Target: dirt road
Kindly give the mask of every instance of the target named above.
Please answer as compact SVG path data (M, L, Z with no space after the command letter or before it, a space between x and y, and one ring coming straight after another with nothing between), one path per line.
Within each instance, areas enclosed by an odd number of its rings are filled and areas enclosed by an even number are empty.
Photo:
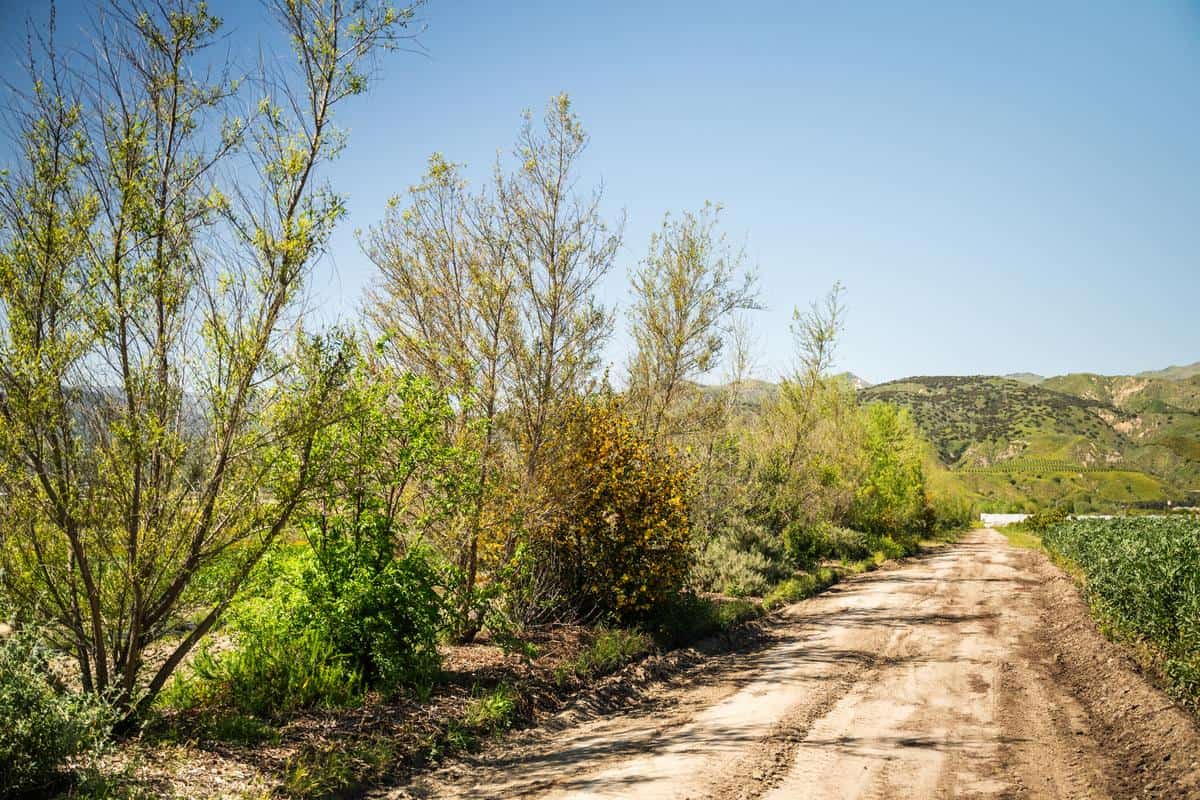
M1135 671L1133 663L1097 633L1073 585L1039 553L1011 548L995 531L979 531L953 546L889 569L847 581L825 594L791 607L772 626L769 641L752 652L718 655L630 708L591 718L568 714L531 731L513 733L469 761L456 762L389 793L387 797L706 798L1051 798L1200 797L1200 735L1193 721Z

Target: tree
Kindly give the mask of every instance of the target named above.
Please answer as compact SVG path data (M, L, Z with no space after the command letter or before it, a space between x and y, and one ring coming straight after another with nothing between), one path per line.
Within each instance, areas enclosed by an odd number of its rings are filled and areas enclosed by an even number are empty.
M455 396L459 434L472 440L477 458L476 494L460 521L461 533L452 546L463 577L459 600L464 624L458 635L469 640L478 630L481 618L470 612L480 571L480 550L490 528L505 530L502 561L513 555L520 512L533 510L549 430L560 420L564 406L587 388L595 373L601 348L611 329L611 316L595 299L595 285L610 269L621 238L601 218L599 189L585 198L575 194L579 159L588 141L564 94L551 100L540 130L527 112L514 154L519 165L509 173L497 162L492 185L472 193L457 165L434 153L423 181L389 203L384 221L361 239L364 250L379 270L379 280L368 297L367 310L384 359L431 378L441 390ZM514 455L521 472L522 498L501 491Z
M843 517L848 510L861 467L861 427L853 387L829 375L843 323L842 287L836 283L822 301L812 303L808 311L794 310L792 330L798 360L791 375L782 380L778 396L764 411L757 448L757 482L756 516L777 531L797 521L803 524Z
M0 188L0 311L0 488L6 499L0 531L0 566L8 593L28 616L49 625L56 644L76 655L84 690L108 695L130 717L147 706L185 656L215 624L252 568L310 495L319 474L313 444L339 398L345 361L335 356L305 363L290 345L291 315L309 272L345 207L341 198L316 180L317 169L341 150L345 137L333 127L333 110L367 85L362 68L412 20L412 8L398 13L364 0L276 0L269 5L297 55L295 73L264 74L256 112L246 121L227 112L250 84L198 67L201 55L217 38L221 23L199 1L175 1L115 7L96 32L98 52L77 86L67 86L53 48L31 62L32 101L18 119L25 149ZM175 630L186 616L199 622L143 675L145 650Z
M460 601L467 627L459 633L469 641L479 629L467 611L477 580L480 540L484 533L491 488L501 468L498 426L502 396L510 380L510 349L518 306L518 287L512 260L512 241L491 198L470 195L458 167L434 153L423 181L409 191L406 204L399 197L391 199L384 222L368 231L361 244L379 271L379 281L369 294L366 312L378 335L380 353L385 360L430 377L443 391L457 395L457 433L472 440L478 455L477 491L463 520L463 534L456 546L458 565L464 576Z
M565 93L548 102L542 129L535 129L528 111L514 153L520 167L507 176L497 171L497 200L512 246L513 265L520 292L517 321L511 336L512 375L511 406L528 484L536 479L543 464L543 451L550 431L574 397L586 389L598 366L600 352L612 329L612 315L597 300L594 292L600 280L610 271L622 238L623 219L610 227L601 214L602 191L598 188L585 196L576 195L577 170L588 139Z
M865 424L864 445L867 457L867 468L861 484L856 491L850 516L856 528L878 534L899 534L915 530L919 523L925 501L924 454L920 434L907 409L876 401L864 408Z
M678 220L666 215L659 231L651 236L649 253L632 276L633 304L629 312L635 349L629 364L629 391L643 430L653 439L680 433L684 414L673 414L687 383L709 372L718 362L737 311L758 308L753 275L743 271L744 253L731 249L724 235L717 232L721 207L707 202L698 213L686 212Z

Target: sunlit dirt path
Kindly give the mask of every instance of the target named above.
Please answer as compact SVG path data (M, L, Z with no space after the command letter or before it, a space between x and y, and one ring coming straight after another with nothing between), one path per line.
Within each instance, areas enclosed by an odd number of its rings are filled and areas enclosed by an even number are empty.
M1096 633L1073 586L1040 554L1011 548L1000 534L987 529L928 556L845 582L822 596L792 606L773 629L771 642L753 652L724 655L633 709L581 721L570 717L510 735L470 760L456 762L379 797L712 798L1047 798L1200 797L1200 736L1192 720L1132 670L1132 664Z

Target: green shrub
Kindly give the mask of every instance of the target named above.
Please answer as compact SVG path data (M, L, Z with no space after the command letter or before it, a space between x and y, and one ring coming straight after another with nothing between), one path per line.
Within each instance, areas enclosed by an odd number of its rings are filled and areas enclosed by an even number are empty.
M684 593L660 609L648 624L661 646L668 648L684 645L728 629L741 622L758 616L762 613L756 604L745 600L723 601L702 597L692 593Z
M472 730L490 732L498 731L508 728L512 723L517 707L518 695L509 687L502 684L491 691L475 697L468 706L463 716L462 723Z
M336 527L316 538L315 557L304 573L301 586L305 600L296 610L296 622L301 629L315 628L324 632L338 654L345 655L366 683L389 693L410 689L422 695L430 688L441 668L437 640L443 608L439 590L440 578L425 550L411 549L397 559L389 526L381 517L363 514L361 528L352 536Z
M827 533L830 556L846 562L856 561L869 558L872 552L870 537L864 533L846 528L833 527Z
M794 566L801 569L809 569L832 554L829 532L833 526L829 522L821 521L816 523L808 523L794 522L784 529L783 538L788 556Z
M936 493L926 492L925 496L923 516L923 532L930 535L967 529L974 518L974 508L969 499L959 494L951 492Z
M1064 511L1057 509L1051 509L1047 510L1040 510L1030 515L1023 521L1026 528L1032 531L1040 533L1044 532L1053 526L1057 525L1067 520L1068 516Z
M910 538L901 538L899 542L891 536L885 535L873 538L872 543L877 553L882 554L883 560L898 559L917 551L917 543Z
M47 653L30 633L18 632L5 639L0 639L0 796L5 798L44 793L60 779L69 760L94 753L105 744L114 717L109 709L89 695L67 694L56 686L49 670Z
M354 796L354 790L384 777L395 765L399 757L393 740L383 737L364 740L337 741L327 744L306 747L287 761L284 767L281 786L284 796L304 800L334 797Z
M692 572L692 579L697 587L705 591L718 592L737 597L761 595L790 572L780 536L748 518L743 514L735 512L726 515L715 535L701 550Z
M561 682L569 676L584 677L608 674L654 649L654 642L650 636L638 630L633 629L600 627L596 631L592 642L579 653L575 658L558 668L558 677Z

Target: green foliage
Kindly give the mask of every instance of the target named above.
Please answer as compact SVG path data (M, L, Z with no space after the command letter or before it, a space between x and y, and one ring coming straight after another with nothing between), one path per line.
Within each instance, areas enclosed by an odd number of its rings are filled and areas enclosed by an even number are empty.
M973 503L960 491L926 491L922 513L922 528L924 533L932 535L968 529L975 516Z
M608 674L623 666L636 658L652 651L654 647L653 639L647 634L634 629L601 627L596 630L590 643L573 659L557 668L559 680L563 682L569 677L583 678Z
M1038 511L1028 516L1024 521L1024 526L1030 530L1039 533L1043 533L1050 528L1066 521L1069 517L1065 512L1058 509L1047 509Z
M719 592L733 596L760 596L789 573L780 538L742 513L735 511L723 515L724 519L715 536L705 544L692 571L692 578L701 589Z
M830 526L825 532L829 553L829 557L838 559L844 562L850 562L869 558L872 552L872 542L871 537L864 533L850 529Z
M1165 672L1174 683L1177 693L1195 703L1200 703L1200 696L1195 694L1200 666L1200 518L1191 517L1090 519L1065 522L1049 527L1041 537L1046 548L1078 565L1086 580L1086 593L1101 615L1124 634L1150 642L1165 655Z
M688 474L667 455L655 449L612 397L604 396L574 406L557 438L555 468L545 481L549 502L548 544L552 547L560 596L580 613L610 613L626 619L642 617L679 592L685 582L692 557L690 530L686 499Z
M297 630L289 624L290 618L284 614L278 622L265 621L258 626L242 631L233 648L220 653L202 649L193 661L190 673L180 673L161 695L160 703L176 709L246 713L274 719L307 708L357 705L362 700L363 680L347 657L339 652L325 630L316 628Z
M875 539L872 543L876 550L876 554L881 556L884 561L903 557L917 551L918 547L916 540L912 537L902 537L898 540L890 536L885 535Z
M307 747L289 759L285 766L281 787L284 796L298 800L317 800L323 798L346 796L354 790L381 778L395 765L398 756L394 743L389 739L383 737L347 742L336 741L331 743Z
M18 632L7 638L0 638L0 798L42 794L63 777L63 772L74 759L93 754L106 742L113 718L110 710L97 700L84 696L65 694L51 676L47 652L29 632Z
M322 631L338 654L347 657L355 672L363 677L367 684L391 693L408 689L425 694L440 671L440 658L436 646L442 611L439 576L425 551L414 548L397 558L389 526L378 516L368 514L359 518L359 528L351 533L338 524L313 537L316 555L303 577L302 590L306 601L295 610L295 628Z
M684 593L659 610L647 625L661 646L667 648L684 645L727 630L740 623L761 616L761 610L755 603L744 600L718 600L690 593Z
M317 178L346 143L334 124L336 106L365 89L365 69L412 18L371 0L343 3L279 0L269 3L295 58L272 58L271 79L239 81L216 53L221 23L200 0L150 3L91 18L97 27L82 36L96 48L68 67L49 35L31 31L30 102L13 111L14 140L0 174L0 484L0 582L24 615L41 623L53 646L75 658L81 690L106 696L131 723L216 623L257 561L289 525L321 475L314 435L335 413L344 372L336 349L310 345L297 322L307 276L345 210L345 200ZM259 107L247 121L233 115L248 102ZM146 649L170 640L169 651L146 659ZM188 636L174 637L184 621L192 623Z
M230 711L276 719L306 708L347 706L359 703L368 687L390 694L405 691L426 694L441 666L436 646L442 607L438 575L425 551L414 548L402 556L394 557L391 538L377 516L366 515L356 537L334 525L319 538L318 549L295 547L268 561L253 587L255 594L243 601L229 620L236 633L233 647L222 652L200 651L187 674L178 675L163 693L162 703L171 708L199 710L215 716L211 727Z
M682 404L685 386L714 369L725 344L730 319L737 311L758 308L753 276L743 269L744 253L733 249L719 229L720 206L707 202L698 213L685 212L678 217L666 216L660 229L651 235L648 255L631 276L633 300L629 313L635 350L629 361L628 395L642 432L656 441L696 428L696 408Z
M802 573L779 584L763 598L763 608L769 610L810 597L838 582L838 575L836 571L827 567L822 567L812 572Z
M518 696L514 690L503 684L474 698L463 713L462 722L471 729L476 731L493 732L504 730L510 726L517 710Z
M845 561L859 560L868 557L872 550L871 537L861 532L838 527L827 521L820 521L810 525L794 523L784 530L783 537L788 556L793 565L801 569L809 569L826 559L839 559Z
M918 527L924 503L924 478L922 444L916 427L907 411L886 403L872 403L865 407L865 446L868 464L866 474L855 495L849 515L854 528L877 534L894 534Z

